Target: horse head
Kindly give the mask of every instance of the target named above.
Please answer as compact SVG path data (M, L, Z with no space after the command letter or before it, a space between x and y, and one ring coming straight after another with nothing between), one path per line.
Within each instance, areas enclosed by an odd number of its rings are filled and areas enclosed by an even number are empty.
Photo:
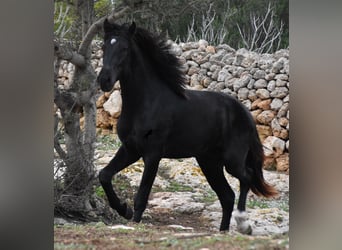
M134 22L129 26L125 25L120 25L109 23L107 19L105 19L103 28L105 33L104 37L103 52L103 66L101 70L97 79L98 83L100 83L101 90L106 92L110 91L113 87L115 82L120 79L120 75L122 71L124 63L128 56L130 47L131 40L136 30L136 26Z

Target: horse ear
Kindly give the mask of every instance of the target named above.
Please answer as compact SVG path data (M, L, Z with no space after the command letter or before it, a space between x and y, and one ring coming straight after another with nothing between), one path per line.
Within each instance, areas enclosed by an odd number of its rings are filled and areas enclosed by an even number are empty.
M131 25L130 26L128 31L129 31L130 36L133 36L136 30L136 25L134 21L133 21Z
M111 30L112 28L112 26L109 22L107 18L104 20L103 27L105 32L107 32Z

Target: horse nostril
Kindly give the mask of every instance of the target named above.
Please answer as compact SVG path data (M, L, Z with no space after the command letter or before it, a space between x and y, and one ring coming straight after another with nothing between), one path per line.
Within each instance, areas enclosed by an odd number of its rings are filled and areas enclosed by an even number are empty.
M109 81L110 79L109 75L105 73L102 71L101 71L97 78L97 82L100 83L104 83Z

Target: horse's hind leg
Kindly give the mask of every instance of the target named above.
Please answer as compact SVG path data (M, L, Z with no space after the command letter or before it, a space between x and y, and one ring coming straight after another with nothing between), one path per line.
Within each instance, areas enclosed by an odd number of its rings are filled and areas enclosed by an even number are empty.
M121 204L119 199L116 194L113 188L111 181L113 176L117 173L131 164L135 162L140 158L138 155L128 151L127 149L121 146L115 156L106 167L101 170L99 174L99 179L108 199L110 206L118 212L122 216L127 219L131 219L133 215L132 209L128 207L126 203Z
M233 215L237 223L237 228L240 233L247 234L252 234L252 229L250 224L248 221L248 216L245 210L247 194L249 190L249 185L243 181L240 180L240 192L238 204L238 211L233 211Z
M234 211L233 215L237 223L237 228L239 232L246 234L252 234L252 229L250 224L248 221L248 217L246 211L245 213L246 207L246 201L248 192L250 188L250 184L251 178L246 165L246 153L242 154L237 152L231 151L230 154L226 155L225 160L225 167L228 173L239 179L240 185L240 191L238 203L237 207L239 211Z
M234 207L235 195L233 191L227 182L223 172L223 163L217 160L213 157L196 157L197 160L209 184L217 195L220 201L222 208L222 213L223 211L222 218L220 227L220 231L229 230L230 221L232 212Z
M136 222L140 222L143 213L146 208L148 200L149 195L155 178L157 173L158 168L160 159L162 159L158 156L154 155L148 155L150 156L145 156L143 160L144 160L145 165L143 174L139 188L136 196L134 200L134 216L133 220Z

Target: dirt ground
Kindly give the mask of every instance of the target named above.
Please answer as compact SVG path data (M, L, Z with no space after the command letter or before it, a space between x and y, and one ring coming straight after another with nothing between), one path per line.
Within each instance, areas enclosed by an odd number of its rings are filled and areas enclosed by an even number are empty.
M251 236L243 235L234 230L228 232L222 233L204 216L201 211L197 213L183 213L160 207L156 209L152 206L148 206L149 211L145 211L142 222L138 224L128 221L124 219L120 219L114 224L107 225L102 222L85 223L75 222L67 222L62 219L63 223L55 223L54 228L54 249L117 249L124 250L147 249L199 249L203 250L236 249L289 249L289 237L287 233L281 234L270 233L268 236ZM101 164L106 165L113 154L113 149L117 143L117 139L109 137L102 137L97 148L98 159L96 163L98 167L103 168ZM119 175L114 178L117 189L118 195L132 207L133 196L136 191L136 187L129 184L129 178L123 175ZM171 192L178 192L189 191L194 192L194 187L189 187L190 183L179 181L180 176L176 174L177 186L169 176L164 180L168 180L168 184L166 188L154 187L153 193L166 191ZM250 204L249 209L267 209L272 207L276 204L285 204L288 209L288 188L280 186L279 189L282 198L271 203L262 202ZM209 196L209 191L206 191L206 206L211 204L218 198ZM188 161L180 162L179 160L176 165L186 164L191 165ZM280 180L274 179L275 184L279 184ZM131 168L138 169L136 165ZM137 171L140 177L141 171ZM97 193L101 195L98 191L102 189L97 189ZM172 163L167 162L167 166Z
M70 223L54 226L54 249L118 249L122 250L149 249L203 249L201 250L211 249L289 249L289 243L288 235L260 236L250 236L242 235L236 232L221 233L215 228L210 227L208 223L201 218L200 214L171 214L168 212L164 213L153 214L153 217L143 219L143 222L138 224L130 222L115 229L110 227L114 225L106 225L101 222L97 223L77 224Z

